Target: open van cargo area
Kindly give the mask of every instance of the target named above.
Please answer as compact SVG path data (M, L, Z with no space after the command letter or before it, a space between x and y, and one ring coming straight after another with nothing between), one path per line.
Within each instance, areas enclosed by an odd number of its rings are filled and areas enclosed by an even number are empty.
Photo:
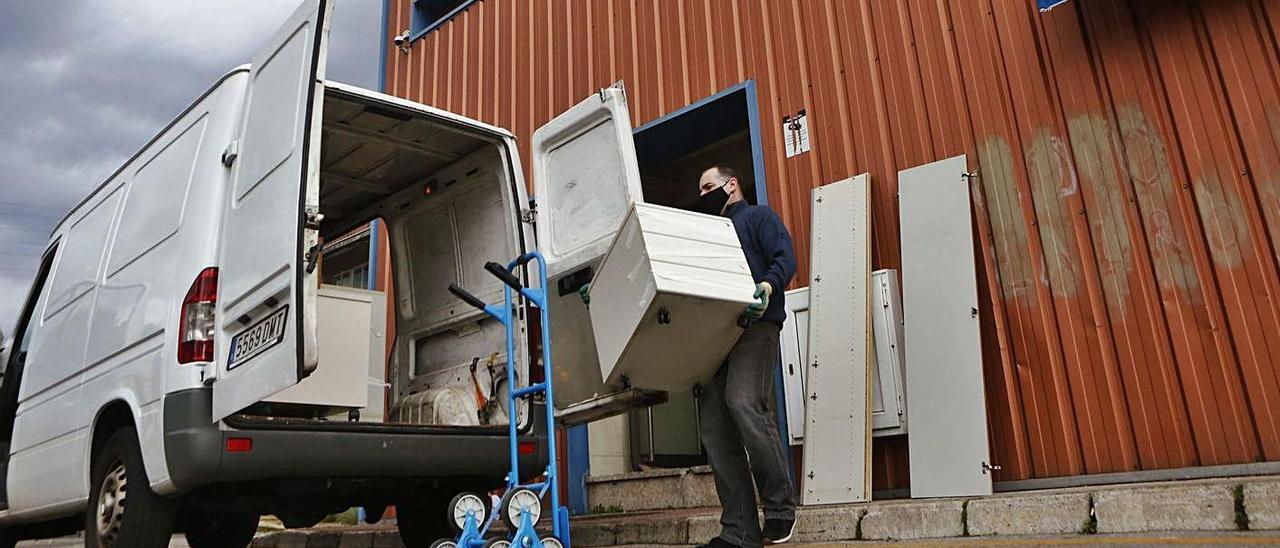
M321 233L323 241L333 241L375 219L381 219L390 243L393 287L387 288L388 340L395 341L387 367L387 424L474 428L507 425L505 332L500 324L454 297L446 288L455 282L488 302L502 301L502 284L482 269L485 261L506 261L524 251L519 199L503 140L483 129L338 87L326 86L319 154ZM299 416L299 408L257 406L249 414ZM518 335L518 378L525 378L524 335ZM333 410L301 410L319 418ZM347 318L321 317L318 321L347 321ZM367 329L355 319L349 329ZM342 366L326 362L321 354L321 367Z

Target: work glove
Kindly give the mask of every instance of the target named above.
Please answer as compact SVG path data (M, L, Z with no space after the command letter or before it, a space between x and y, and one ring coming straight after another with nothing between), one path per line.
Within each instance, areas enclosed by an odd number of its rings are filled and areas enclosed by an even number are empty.
M757 320L761 318L768 306L772 290L772 286L766 282L762 282L757 284L753 297L759 300L748 306L745 312L746 317L752 320Z
M583 285L578 291L580 297L584 304L589 308L590 302L589 290L591 285L588 281L588 283Z

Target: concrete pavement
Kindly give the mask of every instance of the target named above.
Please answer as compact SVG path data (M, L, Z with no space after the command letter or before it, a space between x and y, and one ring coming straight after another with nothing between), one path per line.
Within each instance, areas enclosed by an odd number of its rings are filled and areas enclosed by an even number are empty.
M1188 533L1150 534L1104 534L1084 536L1074 535L1004 538L997 537L936 539L913 541L881 542L859 542L858 545L877 545L910 547L951 546L1038 547L1078 546L1185 546L1208 547L1263 546L1280 546L1280 533L1256 532L1218 532L1210 533L1192 532ZM69 548L82 546L83 542L78 536L68 538L18 543L20 548ZM829 548L850 546L850 542L838 543L799 543L786 545L797 548ZM169 548L188 548L187 544L179 537L175 537ZM629 548L652 547L656 545L633 544L618 546Z

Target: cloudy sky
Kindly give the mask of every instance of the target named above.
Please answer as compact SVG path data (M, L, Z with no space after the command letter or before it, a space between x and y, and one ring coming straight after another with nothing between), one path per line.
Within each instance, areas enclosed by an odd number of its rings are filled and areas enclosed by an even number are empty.
M9 334L50 231L67 210L114 171L222 74L245 62L296 7L299 0L0 0L0 329ZM377 90L382 0L338 0L332 29L328 77Z

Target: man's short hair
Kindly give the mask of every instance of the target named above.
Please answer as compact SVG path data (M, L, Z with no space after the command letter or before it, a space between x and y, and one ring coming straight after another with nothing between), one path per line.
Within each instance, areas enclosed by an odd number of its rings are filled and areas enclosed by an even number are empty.
M713 169L717 170L717 173L721 179L722 182L726 182L731 178L737 178L741 187L744 183L744 182L737 170L730 166L725 164L716 163L708 166L703 172Z

